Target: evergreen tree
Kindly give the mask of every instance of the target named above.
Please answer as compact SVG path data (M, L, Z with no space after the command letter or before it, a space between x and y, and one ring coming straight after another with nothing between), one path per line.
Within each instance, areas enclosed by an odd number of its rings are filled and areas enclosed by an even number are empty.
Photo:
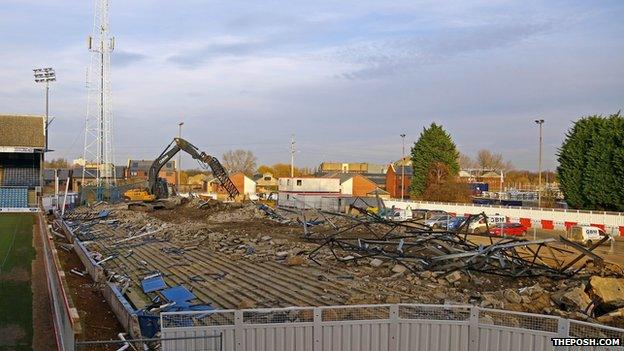
M567 134L558 154L559 165L558 170L560 185L569 206L580 209L624 211L624 147L624 119L619 112L608 117L598 116L588 116L577 121Z
M421 198L427 188L427 181L428 175L433 165L437 163L444 164L447 168L450 176L456 176L459 172L459 153L449 134L439 125L432 123L428 128L424 128L418 140L411 149L411 155L413 171L412 182L412 197Z

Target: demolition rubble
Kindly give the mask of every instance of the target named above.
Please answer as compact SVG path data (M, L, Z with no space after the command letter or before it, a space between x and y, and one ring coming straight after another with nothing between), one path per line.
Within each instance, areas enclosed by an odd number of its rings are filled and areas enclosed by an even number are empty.
M125 204L110 205L102 203L91 207L81 207L65 216L65 223L79 245L85 248L92 260L103 269L103 275L92 278L115 284L134 309L149 314L161 311L357 304L402 303L471 304L483 307L548 314L624 327L624 278L620 267L605 261L592 251L598 244L587 248L568 242L563 238L532 240L467 234L467 224L454 231L434 230L415 221L396 222L353 205L345 213L277 208L251 203L241 204L178 198L163 209L147 212L128 210ZM54 235L58 246L65 247L70 245L61 235ZM74 267L70 274L87 274L87 267ZM54 232L61 233L61 223L57 222Z

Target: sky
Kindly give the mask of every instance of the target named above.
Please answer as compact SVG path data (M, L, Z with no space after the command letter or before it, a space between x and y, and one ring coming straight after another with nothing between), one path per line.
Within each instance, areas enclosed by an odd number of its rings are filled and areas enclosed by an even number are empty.
M578 0L521 1L495 0L406 1L348 0L290 1L111 0L110 5L110 31L116 37L111 69L115 159L119 165L131 158L154 159L178 133L178 123L184 121L182 136L204 151L217 157L232 149L252 150L261 165L290 161L290 137L294 134L296 142L295 165L313 167L324 161L388 163L401 157L401 134L405 133L407 149L416 141L423 128L434 122L444 125L461 152L473 156L482 148L501 153L519 169L537 169L539 131L534 119L544 119L544 169L556 168L556 153L573 121L588 114L613 114L624 107L624 1ZM56 117L50 128L51 158L74 159L83 156L86 101L85 75L91 58L86 43L93 27L94 2L83 0L1 0L0 5L0 113L44 114L44 88L33 81L32 68L55 67L58 81L51 86L51 115ZM184 168L196 168L194 162L185 156Z

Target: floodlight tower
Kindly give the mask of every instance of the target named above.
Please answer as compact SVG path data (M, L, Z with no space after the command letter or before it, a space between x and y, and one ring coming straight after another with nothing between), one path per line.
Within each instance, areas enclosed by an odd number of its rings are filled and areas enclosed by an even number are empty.
M56 81L55 69L48 67L46 68L39 68L33 69L36 83L44 83L45 85L45 141L45 152L49 151L48 138L48 127L50 123L49 116L49 83Z
M85 175L91 175L96 180L95 185L108 187L116 183L114 165L113 132L113 119L111 105L110 54L114 49L114 38L109 35L109 0L95 0L94 24L92 36L88 37L88 47L91 54L91 63L87 73L87 84L88 96L85 127L84 157L85 163L83 167L83 185Z

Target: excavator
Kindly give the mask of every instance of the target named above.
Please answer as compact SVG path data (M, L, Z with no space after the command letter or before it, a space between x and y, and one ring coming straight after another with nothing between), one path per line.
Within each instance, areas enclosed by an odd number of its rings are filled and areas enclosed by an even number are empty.
M155 202L160 199L168 198L169 194L168 184L164 179L157 177L163 166L175 156L178 152L183 151L187 153L197 160L203 169L210 169L214 176L232 199L239 195L239 191L230 179L226 171L217 158L207 154L186 140L181 138L175 138L154 161L151 165L148 174L148 189L131 189L123 193L125 201L130 201L129 208L136 207L153 208L157 207L148 203Z

